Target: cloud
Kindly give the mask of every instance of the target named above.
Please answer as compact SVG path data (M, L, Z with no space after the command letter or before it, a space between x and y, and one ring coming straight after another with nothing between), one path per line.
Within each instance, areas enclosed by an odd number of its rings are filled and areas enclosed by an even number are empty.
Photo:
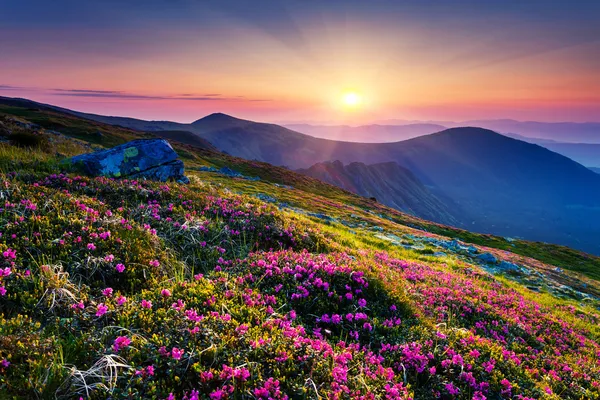
M0 84L0 90L27 90L28 88L21 87L17 86L10 85Z
M251 102L265 102L272 101L271 99L253 98L248 98L245 96L226 96L217 93L195 94L189 93L174 95L150 95L113 90L74 89L70 88L58 88L46 89L30 87L24 87L4 84L0 84L0 91L32 91L43 92L55 96L81 98L99 98L129 100L153 100L166 101L170 100L185 101L218 101Z

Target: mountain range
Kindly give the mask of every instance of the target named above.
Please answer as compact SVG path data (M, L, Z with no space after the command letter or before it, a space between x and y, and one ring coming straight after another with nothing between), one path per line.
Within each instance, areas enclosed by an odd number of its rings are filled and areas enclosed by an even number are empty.
M187 144L210 144L219 150L234 156L301 170L347 189L379 200L402 210L440 222L446 222L475 231L563 244L600 254L600 245L596 239L600 234L600 175L570 159L538 145L511 138L486 129L475 127L457 127L403 141L387 143L363 143L336 141L312 137L275 124L260 123L236 118L220 113L209 115L190 124L182 124L166 121L150 121L85 114L67 110L71 114L92 120L148 132L176 141L184 137ZM53 107L31 103L30 107ZM12 99L0 99L3 103L10 103Z
M448 199L440 199L421 183L417 177L409 170L399 165L395 162L388 162L370 165L358 162L354 162L346 165L339 161L318 163L307 169L301 169L297 172L313 177L394 208L430 220L456 226L461 224L456 216L461 214L456 205Z

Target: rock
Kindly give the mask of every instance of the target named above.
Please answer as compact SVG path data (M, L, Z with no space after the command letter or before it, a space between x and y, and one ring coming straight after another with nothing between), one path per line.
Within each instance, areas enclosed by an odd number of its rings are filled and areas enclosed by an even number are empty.
M142 139L132 141L110 149L79 155L67 160L69 164L82 169L85 173L95 176L120 177L155 180L164 182L172 180L183 183L189 183L188 179L184 174L184 166L177 154L165 139Z
M498 260L497 259L494 255L488 252L489 253L484 253L477 256L478 257L476 258L485 263L493 264L497 263Z
M516 273L520 273L522 272L521 268L517 265L516 264L505 261L501 261L499 265L498 264L498 269L504 272Z
M278 202L277 201L277 199L273 198L273 197L263 193L259 193L254 196L265 202L272 203Z

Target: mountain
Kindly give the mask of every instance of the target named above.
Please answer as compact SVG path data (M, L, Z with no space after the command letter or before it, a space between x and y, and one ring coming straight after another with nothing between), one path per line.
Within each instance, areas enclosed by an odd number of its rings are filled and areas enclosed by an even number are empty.
M424 135L441 131L447 128L437 124L419 123L417 124L395 125L364 125L360 126L334 125L285 124L285 127L314 137L333 140L339 140L353 142L367 142L376 143L401 141Z
M371 165L355 162L345 166L339 161L318 163L307 169L303 169L298 172L321 180L368 198L375 198L378 202L402 211L434 221L455 226L460 224L453 215L458 213L454 206L446 204L431 193L415 176L412 172L405 168L401 167L395 162L380 163Z
M600 167L600 144L582 143L544 143L540 145L555 152L566 156L579 163L589 167Z
M208 141L191 132L187 131L173 130L160 130L158 131L152 131L153 135L166 139L170 141L176 141L185 144L192 145L198 148L210 150L214 151L218 151L218 149Z
M596 122L583 123L563 122L554 123L530 121L518 121L506 119L500 120L474 120L461 123L469 125L482 127L502 133L508 133L513 132L528 137L539 139L543 139L561 142L578 143L595 143L600 144L600 123Z
M393 143L354 143L315 138L277 125L244 120L221 114L213 114L190 124L178 124L174 129L192 132L230 155L296 169L310 167L319 162L339 160L343 163L361 162L367 165L394 162L411 171L435 197L452 199L462 211L459 222L473 231L525 238L567 245L600 255L600 244L596 239L600 234L600 175L569 159L540 146L507 137L486 129L469 127L449 129L433 134ZM132 129L147 125L148 121L120 118L115 120ZM161 127L174 123L151 122ZM101 118L87 114L84 118L97 120ZM101 117L105 121L112 121L111 117Z

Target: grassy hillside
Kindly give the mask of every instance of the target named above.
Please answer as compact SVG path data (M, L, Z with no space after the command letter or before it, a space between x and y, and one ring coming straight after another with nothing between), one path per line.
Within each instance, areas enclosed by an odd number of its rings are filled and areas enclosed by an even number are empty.
M473 234L423 221L288 170L185 145L174 145L187 162L191 185L183 185L83 177L61 169L55 147L71 141L66 135L42 148L22 148L0 143L0 158L3 206L0 215L0 398L301 399L326 398L401 399L600 398L599 282L561 267L580 256L585 274L596 277L599 259L564 248ZM207 171L200 166L228 167L244 174L234 179L225 173ZM451 237L464 237L468 242L452 241ZM105 138L114 134L107 125ZM77 121L87 130L87 120ZM539 260L526 256L539 253Z

